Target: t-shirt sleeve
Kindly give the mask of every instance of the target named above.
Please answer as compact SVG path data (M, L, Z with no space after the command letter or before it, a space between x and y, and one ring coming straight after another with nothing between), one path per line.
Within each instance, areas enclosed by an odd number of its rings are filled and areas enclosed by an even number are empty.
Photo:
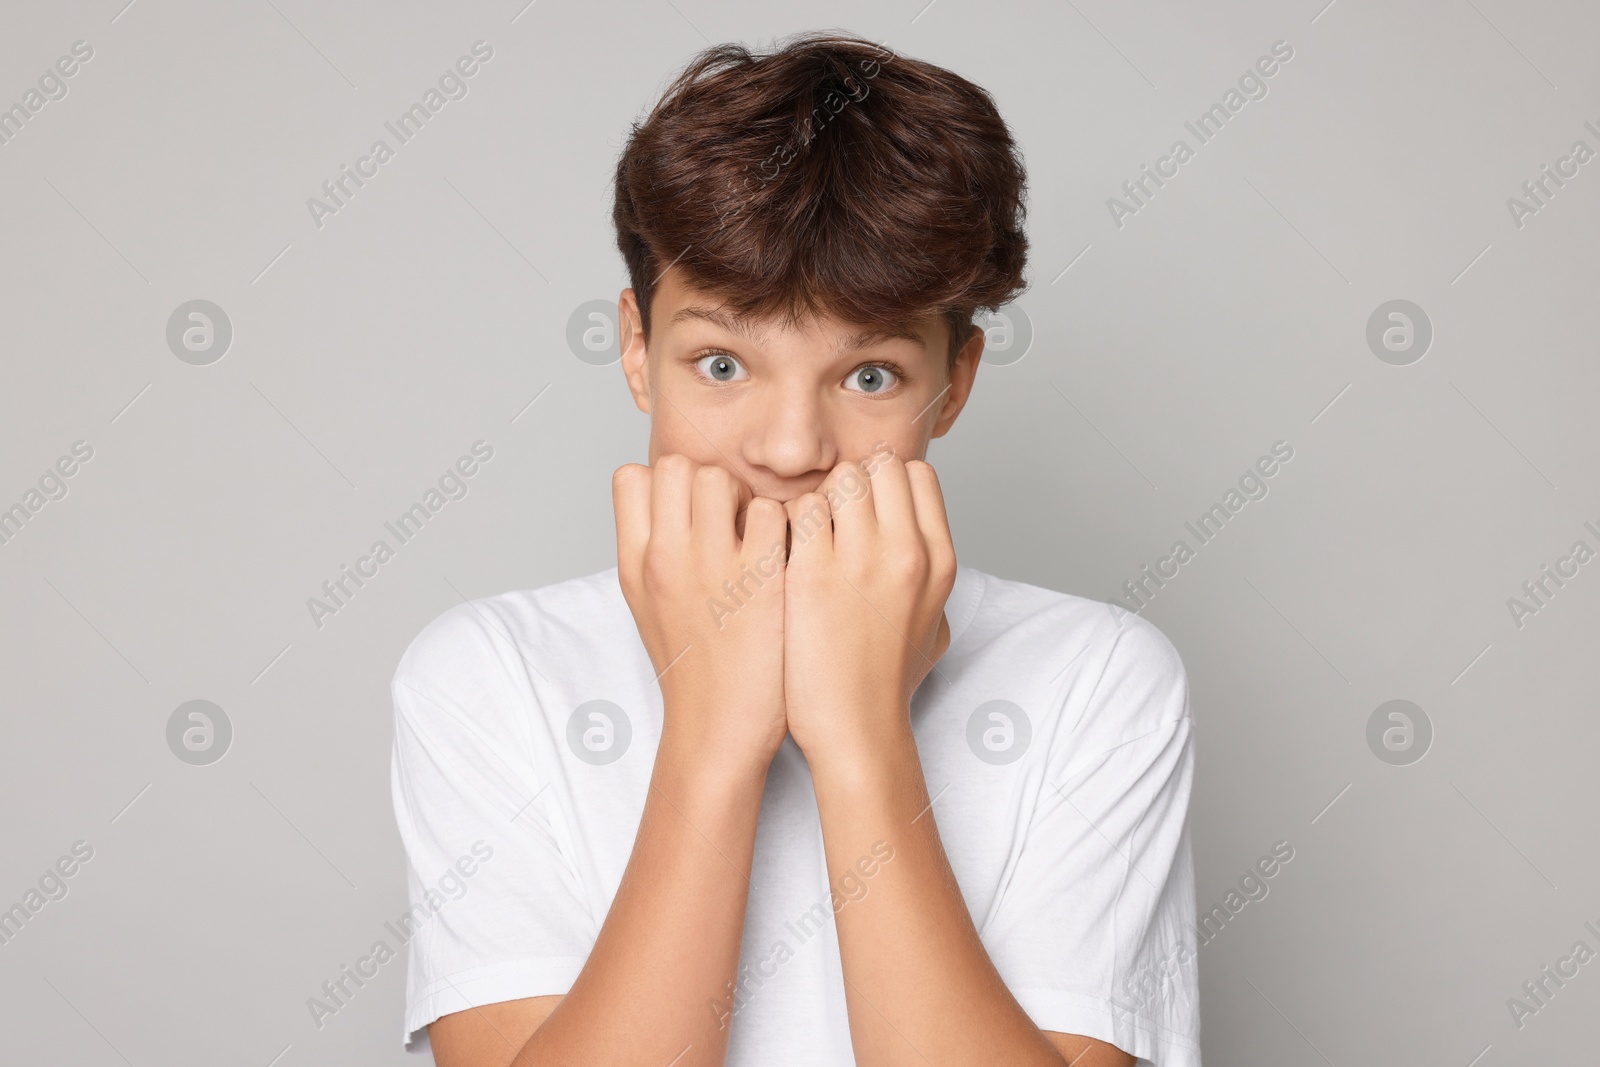
M1136 1057L1139 1067L1200 1067L1194 883L1187 815L1194 764L1194 737L1185 669L1175 648L1156 626L1137 615L1124 615L1086 699L1087 676L1068 686L1048 735L1037 802L1026 828L1018 860L984 931L984 941L1013 995L1040 1029L1083 1035L1113 1044Z
M408 946L404 1046L413 1053L429 1050L426 1026L440 1016L489 1003L568 992L599 932L579 880L547 813L548 786L530 757L529 722L540 713L523 656L491 605L479 600L450 610L426 626L403 655L390 685L395 716L390 782L397 824L406 855L409 911L388 925L390 935Z

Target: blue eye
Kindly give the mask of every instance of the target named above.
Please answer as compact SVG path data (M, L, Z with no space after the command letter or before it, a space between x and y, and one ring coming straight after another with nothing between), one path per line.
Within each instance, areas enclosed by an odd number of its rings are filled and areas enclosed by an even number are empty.
M744 378L749 377L742 366L734 357L724 352L712 352L696 361L695 366L704 376L718 382L742 380L734 375L742 373Z
M858 391L870 394L886 391L899 381L898 375L885 364L870 364L856 369L846 378L847 383L853 379L857 380L861 387Z

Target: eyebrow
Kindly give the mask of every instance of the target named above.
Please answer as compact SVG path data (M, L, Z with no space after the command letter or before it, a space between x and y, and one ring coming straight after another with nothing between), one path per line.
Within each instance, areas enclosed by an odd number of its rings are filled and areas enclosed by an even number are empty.
M757 344L763 344L767 335L746 318L735 315L723 309L690 305L679 309L669 321L668 326L691 320L708 321ZM891 339L905 339L926 350L926 341L907 325L886 325L865 329L843 340L835 351L836 356Z

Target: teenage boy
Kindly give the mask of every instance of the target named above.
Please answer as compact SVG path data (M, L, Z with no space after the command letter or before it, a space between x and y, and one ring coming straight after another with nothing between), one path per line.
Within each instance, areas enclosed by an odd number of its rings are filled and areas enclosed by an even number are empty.
M970 395L984 342L973 311L1002 306L1024 287L1024 172L1010 134L985 91L957 75L850 36L809 34L763 56L729 45L702 52L632 133L616 171L614 222L632 283L619 297L621 363L635 403L651 417L649 465L625 464L612 479L619 565L594 575L464 603L428 624L395 672L394 798L418 932L410 938L405 1035L445 1067L524 1065L1035 1065L1196 1067L1199 1063L1192 867L1187 821L1194 743L1183 662L1155 625L1104 604L959 566L927 445L949 431ZM453 900L432 888L451 870L463 891Z

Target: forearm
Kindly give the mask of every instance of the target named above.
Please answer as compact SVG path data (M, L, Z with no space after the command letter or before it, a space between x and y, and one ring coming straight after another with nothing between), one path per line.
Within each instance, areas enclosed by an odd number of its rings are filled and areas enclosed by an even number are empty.
M749 886L748 878L767 764L753 760L742 770L710 765L701 751L670 733L662 738L632 855L590 955L567 995L522 1048L512 1067L651 1063L679 1067L719 1067L724 1063L728 1038L727 1017L717 1010L736 974Z
M910 725L879 742L854 746L851 753L811 759L829 872L836 879L881 841L893 848L893 858L866 881L867 893L838 910L835 919L842 961L853 1047L860 1067L926 1067L930 1064L998 1063L1060 1067L1065 1061L1012 997L982 945L942 845Z

